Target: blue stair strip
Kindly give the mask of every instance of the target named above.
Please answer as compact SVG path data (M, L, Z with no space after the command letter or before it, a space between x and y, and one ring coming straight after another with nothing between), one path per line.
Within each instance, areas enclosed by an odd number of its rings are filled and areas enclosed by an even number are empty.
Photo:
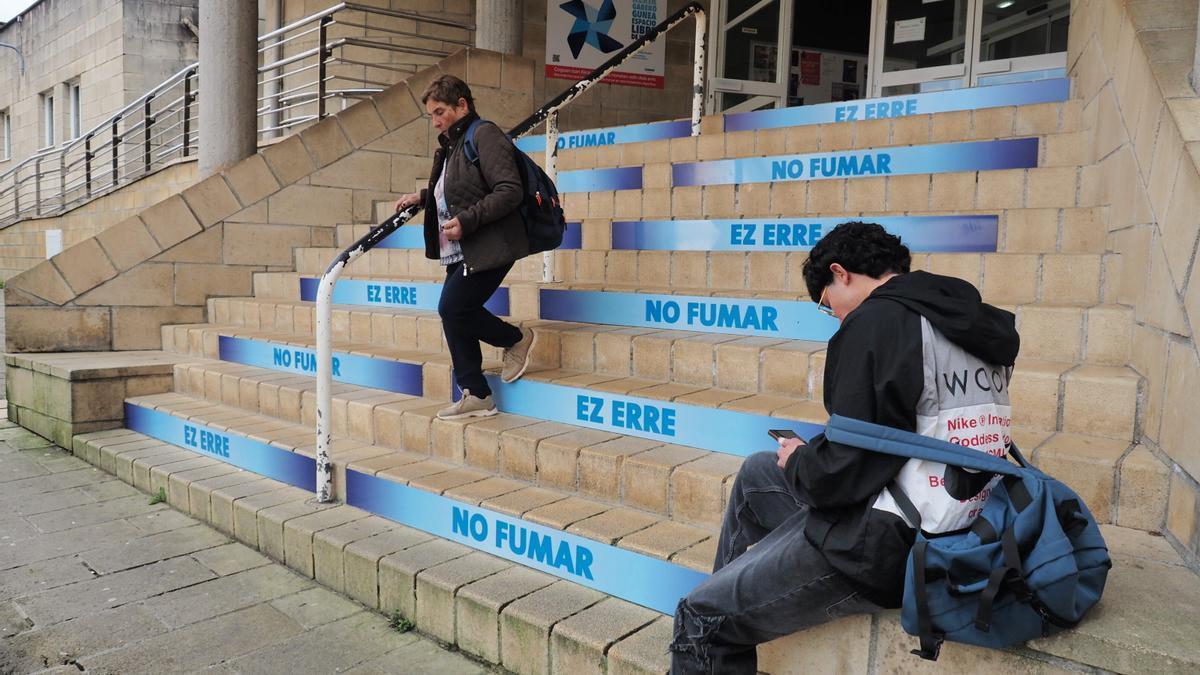
M346 279L338 282L334 288L333 302L337 304L436 311L443 284L427 282ZM484 306L498 316L506 316L510 314L509 291L508 287L500 287ZM302 277L300 281L300 300L305 301L315 301L320 280L316 278Z
M1037 166L1039 140L1033 138L937 144L851 151L718 160L672 165L673 186L691 186L874 177L883 176L1030 168Z
M691 120L675 120L559 133L557 145L560 151L621 144L652 141L691 136ZM516 147L527 153L537 153L544 152L546 147L546 139L545 135L519 137L515 142Z
M827 341L838 328L837 320L820 313L813 302L747 298L712 297L625 292L540 289L540 319L651 328L799 340Z
M126 428L167 443L178 446L305 490L315 493L316 477L316 465L314 459L222 429L191 421L150 408L125 402L124 407Z
M1070 79L1059 78L934 92L765 110L726 115L724 121L724 131L729 132L901 117L928 114L1066 101L1070 93Z
M426 532L643 606L665 614L673 614L678 601L704 580L708 575L670 562L516 518L356 471L347 470L347 504Z
M333 379L339 382L416 396L423 396L423 369L421 364L335 352L333 356ZM218 339L219 360L302 375L315 376L317 366L316 353L313 349L261 340L220 335Z
M771 448L773 443L766 433L772 429L789 428L806 440L823 431L822 425L783 418L634 396L614 394L593 389L543 382L527 378L511 383L503 383L498 376L487 375L498 409L507 413L649 439L743 457Z
M621 250L759 251L809 251L823 236L837 225L850 220L859 220L881 224L888 232L898 236L913 252L995 252L997 245L998 215L957 215L953 216L871 216L828 218L703 220L613 221L611 248Z

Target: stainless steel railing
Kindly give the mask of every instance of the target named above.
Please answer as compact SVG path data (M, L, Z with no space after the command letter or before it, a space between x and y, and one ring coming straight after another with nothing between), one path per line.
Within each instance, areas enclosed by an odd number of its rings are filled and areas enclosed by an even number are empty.
M259 49L257 123L260 143L290 133L362 98L374 94L463 46L470 46L474 26L445 18L343 2L260 36ZM199 62L176 73L87 132L61 146L40 151L0 175L0 229L25 218L56 215L197 153L199 98L203 87Z

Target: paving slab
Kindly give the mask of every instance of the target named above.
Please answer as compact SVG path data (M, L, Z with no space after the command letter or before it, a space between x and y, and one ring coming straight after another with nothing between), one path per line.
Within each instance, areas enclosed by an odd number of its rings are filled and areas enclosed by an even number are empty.
M72 584L53 590L15 599L19 607L39 626L76 618L110 608L121 606L215 578L213 573L192 559L184 557L164 561Z

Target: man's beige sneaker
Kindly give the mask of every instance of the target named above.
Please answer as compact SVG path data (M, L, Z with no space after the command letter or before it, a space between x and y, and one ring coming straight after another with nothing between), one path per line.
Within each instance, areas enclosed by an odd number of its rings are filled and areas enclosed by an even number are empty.
M504 351L503 358L503 367L501 378L503 382L510 383L518 379L526 372L531 360L533 347L536 341L536 335L531 329L521 328L522 337L519 342Z
M438 411L436 416L440 419L452 420L473 417L483 417L495 415L499 412L491 395L482 398L472 395L468 389L464 389L461 399L453 404Z

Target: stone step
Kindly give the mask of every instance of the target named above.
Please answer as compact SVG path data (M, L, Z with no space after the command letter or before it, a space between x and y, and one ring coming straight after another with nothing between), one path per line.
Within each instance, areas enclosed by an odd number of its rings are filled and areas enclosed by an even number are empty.
M956 213L976 210L1069 208L1093 206L1096 186L1091 175L1075 166L869 177L696 186L672 186L671 164L649 164L643 169L642 188L570 193L562 195L566 219L607 218L619 220L683 218L749 218L788 217L794 214L836 214L866 213L899 215L931 212Z
M578 419L533 411L507 417L524 423L517 428L500 421L495 433L482 438L470 429L479 421L465 423L436 420L432 414L450 398L450 369L444 354L425 362L423 399L335 382L334 431L356 440L396 447L564 489L575 487L592 497L604 497L605 491L584 487L585 475L595 476L595 457L590 468L584 467L588 444L626 445L635 452L645 452L653 440L668 444L670 457L698 458L735 471L741 459L715 451L746 453L761 450L756 438L738 438L746 445L740 449L724 444L679 448L710 432L691 433L683 428L673 439L654 434L630 435L608 423L582 432L576 445L564 451L561 437L543 457L544 438L581 431ZM1105 396L1087 387L1114 375L1107 369L1081 367L1063 374L1048 364L1019 364L1014 381L1014 439L1038 463L1076 488L1101 520L1158 528L1165 512L1168 474L1144 448L1132 453L1129 440L1103 437L1109 419L1084 419L1083 415L1100 415L1108 399L1088 400L1087 396ZM704 414L688 418L682 408L734 412L733 426L744 422L736 413L776 417L808 434L827 419L821 404L792 396L739 392L707 386L663 382L645 378L551 369L528 372L521 382L558 385L567 396L578 390L606 401L616 398L663 401L663 407L675 409L683 424L706 424ZM176 367L176 390L295 423L315 425L315 381L309 376L205 359L196 353L196 360ZM611 492L624 502L694 522L716 526L715 512L677 500L695 495L662 472L652 500L616 485L647 485L643 477L622 475L622 471L643 471L642 462L626 459L624 465L600 464L613 474ZM1036 393L1046 372L1060 379L1065 401L1053 404L1030 399L1019 385L1030 379L1027 389ZM190 347L202 346L213 357L214 335L232 330L200 327L176 329L174 339L188 333ZM1039 427L1039 410L1080 410L1062 424L1069 431L1055 433L1052 426ZM382 356L387 351L360 344L335 345L335 353ZM1128 491L1117 521L1117 478ZM493 381L501 410L506 410L506 386ZM311 349L311 342L293 337L289 344ZM239 333L266 341L271 333ZM546 430L529 447L531 430ZM574 453L574 464L563 464L564 452Z
M859 212L851 209L858 204L848 203L846 211L839 209L825 213L782 210L782 214L770 215L793 222L806 223L818 218L838 222L850 220L877 220L895 215L949 217L979 216L996 217L997 226L996 251L1004 253L1105 253L1107 232L1104 208L1093 207L973 209L969 207L930 212L912 211L902 214L889 214L882 208L865 208ZM613 222L639 222L641 217L610 217L572 219L582 225L582 249L590 251L611 249ZM394 201L375 202L375 217L369 222L337 225L335 242L339 250L348 247L393 214ZM705 216L679 220L729 219L737 216ZM406 225L419 234L420 217ZM751 216L755 220L763 220L768 216Z
M676 384L719 388L746 393L820 399L823 395L824 343L796 340L786 340L544 321L525 321L540 336L534 362L537 367L566 369L614 378L632 377ZM1013 388L1014 414L1018 424L1038 429L1080 431L1122 438L1131 437L1140 379L1129 367L1021 357L1015 371ZM370 350L370 346L437 353L445 364L446 352L439 319L434 314L399 310L337 308L334 313L335 339L353 343L355 349ZM235 331L285 331L301 342L311 341L312 304L254 299L214 299L211 316ZM215 356L215 336L202 344L204 326L167 329L195 333L189 338L176 331L163 342L181 351ZM1100 354L1100 335L1093 335L1089 353ZM499 350L488 349L488 358L500 358Z
M674 162L794 153L832 152L856 149L1037 136L1043 138L1043 159L1087 160L1086 138L1080 130L1082 106L1078 99L1060 102L959 111L874 120L859 120L755 130L725 132L723 116L703 117L700 136L592 147L559 149L559 170L566 170L641 165L666 158ZM541 163L543 153L529 152L530 156Z
M661 289L667 287L686 290L691 295L711 295L722 292L741 294L786 294L801 300L809 300L801 269L808 253L584 250L554 252L554 281L560 284L589 284ZM1118 291L1117 256L1091 253L1068 254L1064 253L935 253L914 255L911 268L961 278L979 287L986 302L999 305L1013 305L1041 301L1065 305L1091 305L1112 302ZM426 260L420 252L378 248L357 259L348 276L366 276L444 280L444 272L438 262ZM319 278L338 252L331 248L307 248L295 250L297 274ZM519 282L541 283L542 261L537 255L519 261L505 279L509 285Z
M521 321L540 335L534 358L536 367L562 369L617 379L631 377L669 384L719 388L742 393L820 400L823 395L824 348L821 342L537 320ZM1080 330L1093 329L1079 350L1093 359L1054 360L1033 355L1019 358L1014 374L1012 395L1016 424L1036 429L1088 433L1122 439L1133 438L1141 379L1132 368L1116 364L1128 343L1127 314L1122 308L1097 307L1079 310ZM414 350L449 358L436 313L366 307L336 306L333 317L334 337L368 353L372 348ZM306 343L312 339L313 304L290 300L219 298L210 301L210 315L216 323L238 331L282 331L291 339ZM1019 320L1030 322L1024 345L1050 345L1030 350L1044 357L1065 356L1064 342L1075 338L1070 326L1057 329L1036 322L1063 314L1060 307L1033 305L1017 308ZM215 357L215 335L203 343L203 326L164 329L164 347ZM488 358L500 358L499 349L487 349ZM1111 325L1112 338L1103 331ZM196 334L185 337L180 330Z
M1105 303L1103 298L1072 291L1071 284L1086 288L1082 279L1101 275L1102 260L1083 256L1045 256L1025 274L1018 273L1022 261L1033 256L993 254L982 259L983 283L969 265L959 265L957 275L982 285L984 300L1015 313L1022 338L1022 357L1043 360L1116 366L1128 364L1134 316L1129 306ZM804 288L775 292L748 290L744 288L721 289L712 284L691 286L641 285L615 281L538 283L513 280L507 284L510 316L524 320L543 317L540 305L541 289L554 290L606 291L649 296L686 295L735 301L751 299L806 303L811 302ZM255 276L257 298L288 300L300 297L298 277L287 273L266 273ZM773 336L764 331L755 332L748 323L744 334L779 339L787 337L824 340L832 328L796 329ZM546 315L582 321L587 298L604 299L599 295L587 295L580 299L570 315L559 315L556 310ZM648 330L657 328L702 330L700 325L689 325L684 315L676 322L641 326ZM805 306L793 306L797 316L820 324L824 317L810 316ZM392 274L373 277L353 276L346 279L375 280L396 280ZM970 258L955 257L956 262L975 264L981 260L977 255ZM358 312L372 307L365 305L346 308ZM637 317L643 313L640 309L620 316ZM954 269L942 267L935 271L955 273ZM710 259L710 267L716 269L715 259ZM427 277L423 281L435 281L437 277Z
M670 618L622 600L400 524L353 506L311 504L311 493L166 444L131 431L115 430L76 436L73 452L149 491L162 486L172 506L188 512L333 589L387 614L397 611L414 620L420 630L517 673L580 672L662 672L667 668ZM908 654L915 641L900 630L897 611L851 617L760 646L761 673L820 672L866 673L918 669L922 672L974 672L983 669L1011 672L1156 672L1187 673L1200 668L1200 651L1191 635L1200 595L1196 576L1162 537L1121 527L1101 525L1115 562L1103 600L1076 629L1003 652L947 643L936 667ZM504 485L494 481L476 492L460 487L446 490L456 499L487 502ZM189 409L184 398L158 397L183 415L199 417L204 404ZM505 513L517 514L512 498Z
M495 468L473 466L444 452L403 449L377 442L373 443L336 433L330 456L334 464L334 493L341 502L348 499L347 471L356 471L458 500L467 506L489 508L596 541L705 572L710 570L715 547L715 526L694 521L685 522L664 513L629 506L629 502L590 496L588 491L525 478ZM219 432L230 433L310 458L315 457L315 436L311 425L289 422L186 393L171 393L127 399L127 405L152 409ZM711 469L712 462L700 462L698 468L707 472L719 515L723 495L722 484L731 476ZM149 484L137 486L157 492L158 487L170 487L165 476L148 473ZM427 407L432 401L411 397L407 399L409 411ZM456 425L465 428L482 422L476 419ZM553 435L546 435L541 444L551 446ZM135 462L130 469L137 478L140 466ZM687 465L681 456L671 468ZM564 447L576 438L561 439ZM731 475L739 465L730 461ZM518 430L512 421L503 426ZM518 420L530 425L534 420ZM653 456L665 455L662 449Z

